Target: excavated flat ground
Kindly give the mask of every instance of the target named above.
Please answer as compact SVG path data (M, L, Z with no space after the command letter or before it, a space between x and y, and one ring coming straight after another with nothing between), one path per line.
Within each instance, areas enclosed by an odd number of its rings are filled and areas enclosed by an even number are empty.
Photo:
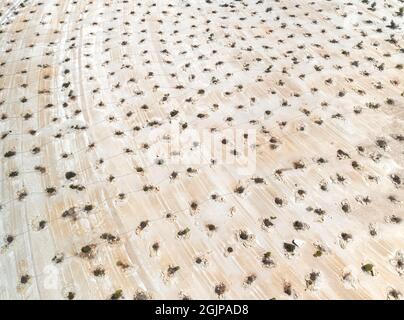
M403 1L312 1L290 0L271 1L111 0L0 0L0 147L1 151L0 218L0 299L220 299L400 299L404 294L404 140ZM210 153L209 137L221 152Z

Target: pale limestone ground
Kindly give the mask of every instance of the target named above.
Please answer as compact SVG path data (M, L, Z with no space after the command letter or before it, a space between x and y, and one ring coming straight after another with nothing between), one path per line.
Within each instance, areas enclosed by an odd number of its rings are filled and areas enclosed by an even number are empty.
M344 5L342 1L154 1L28 0L13 9L13 2L1 0L0 5L0 128L1 134L0 299L109 299L112 294L132 300L133 296L166 299L189 297L195 299L373 299L402 298L404 263L403 183L404 175L403 22L401 1L378 1L375 7L370 4ZM194 128L205 132L216 127L219 146L230 128L256 131L256 141L247 140L249 154L256 152L256 169L246 175L239 172L231 152L235 147L230 138L224 153L229 161L210 164L209 152L201 163L174 162L163 149L169 142L164 129L169 123L180 129L181 138ZM198 147L190 143L173 150L194 154L208 146L202 141ZM177 235L181 230L190 230L183 239ZM177 179L170 179L173 171L178 173ZM68 180L66 172L77 174ZM149 185L157 189L145 191Z

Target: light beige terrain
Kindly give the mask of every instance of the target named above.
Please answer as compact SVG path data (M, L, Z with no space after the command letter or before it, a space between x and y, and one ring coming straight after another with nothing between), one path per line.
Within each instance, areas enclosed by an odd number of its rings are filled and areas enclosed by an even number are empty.
M381 1L342 1L256 0L252 1L132 0L0 0L0 149L1 153L0 226L0 299L272 299L402 299L404 292L404 73L403 4L402 0ZM203 135L212 136L214 148L222 148L221 154L213 154ZM232 133L241 135L241 141L234 140Z

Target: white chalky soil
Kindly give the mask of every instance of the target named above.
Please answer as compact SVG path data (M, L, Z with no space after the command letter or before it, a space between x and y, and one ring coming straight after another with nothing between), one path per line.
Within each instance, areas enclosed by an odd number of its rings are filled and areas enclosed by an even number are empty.
M404 191L404 76L403 4L400 0L382 1L309 1L287 0L272 1L110 0L0 0L0 147L1 155L0 200L0 299L317 299L402 299L404 292ZM212 137L221 153L211 154L209 141L200 136Z

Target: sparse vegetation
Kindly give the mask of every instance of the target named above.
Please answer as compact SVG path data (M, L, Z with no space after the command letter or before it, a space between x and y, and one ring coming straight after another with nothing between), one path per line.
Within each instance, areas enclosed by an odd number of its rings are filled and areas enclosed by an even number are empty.
M1 170L0 230L1 295L8 298L121 299L146 299L277 298L298 299L360 297L402 299L402 288L393 280L404 275L402 244L404 170L403 93L403 1L362 0L351 3L337 0L304 2L281 0L227 1L114 1L74 0L65 3L59 0L33 1L6 0L0 4L0 112ZM53 289L45 291L49 279L59 284ZM49 277L47 265L56 272Z

